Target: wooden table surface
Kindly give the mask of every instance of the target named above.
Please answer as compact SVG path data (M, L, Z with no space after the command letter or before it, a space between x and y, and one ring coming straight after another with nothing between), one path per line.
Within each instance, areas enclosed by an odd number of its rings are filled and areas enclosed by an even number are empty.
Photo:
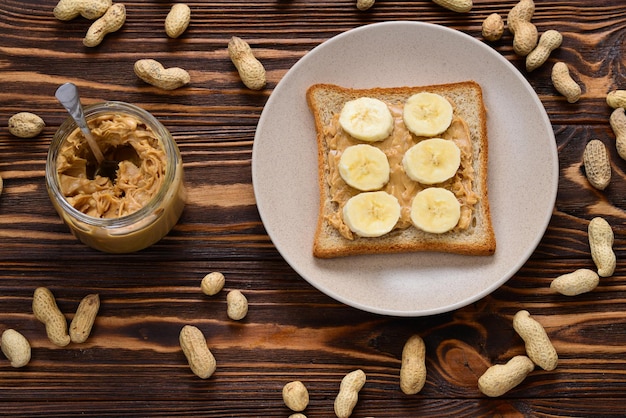
M560 176L556 206L546 234L528 261L511 279L490 295L466 307L432 317L402 318L382 316L348 307L317 291L284 261L266 234L256 207L251 174L252 145L259 116L275 85L302 56L325 40L350 29L377 22L401 20L430 22L457 29L481 40L481 22L493 11L505 16L516 2L476 0L470 13L454 13L428 1L378 1L369 11L357 11L354 1L191 1L192 22L184 36L169 40L161 28L172 1L126 1L127 22L95 49L81 45L90 22L82 17L65 23L53 18L54 0L3 0L0 4L0 173L5 182L0 201L0 331L13 327L29 339L33 357L27 367L16 369L0 358L0 415L165 416L250 417L259 416L286 417L291 413L280 396L284 384L295 379L306 383L310 396L307 417L333 417L333 402L343 375L360 367L368 375L353 417L468 416L604 416L626 414L626 233L626 164L617 154L605 96L611 89L626 88L626 3L621 0L537 0L534 21L540 33L552 28L561 31L565 40L546 65L532 73L525 72L523 59L514 54L510 32L491 46L521 70L539 96L553 125L559 157ZM134 103L153 113L171 131L182 152L189 198L180 222L162 241L142 252L123 255L102 254L77 242L57 215L47 195L44 174L45 160L52 135L67 115L53 96L57 87L68 80L78 85L86 104L112 99ZM480 394L476 380L490 366L524 353L524 343L512 328L512 315L525 308L544 326L561 358L556 371L535 370L517 387L498 399ZM99 293L102 306L88 342L59 347L51 343L30 309L34 290L40 286L49 287L69 320L83 295ZM556 294L548 289L553 278L578 268L592 268L586 225L595 216L604 216L613 226L618 264L614 275L603 279L593 292L571 298ZM404 395L398 387L402 346L412 334L422 335L426 345L427 384L418 395ZM201 328L217 361L217 372L204 381L191 373L178 342L179 330L187 323ZM225 46L233 34L247 40L267 69L268 85L260 92L243 87ZM156 58L168 66L181 66L191 73L192 85L168 93L139 81L131 69L139 58ZM610 152L614 177L606 191L593 190L583 174L582 154L587 141L600 138ZM584 90L580 102L571 105L551 86L550 69L555 61L565 61ZM19 139L8 134L7 119L18 111L34 111L47 122L44 131L34 139ZM245 320L235 322L226 318L226 291L239 288L248 298L251 307ZM201 277L212 271L223 271L227 281L221 294L209 298L200 292Z

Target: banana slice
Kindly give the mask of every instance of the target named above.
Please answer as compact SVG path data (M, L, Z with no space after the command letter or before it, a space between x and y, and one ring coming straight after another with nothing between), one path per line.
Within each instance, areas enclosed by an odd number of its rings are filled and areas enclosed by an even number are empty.
M341 155L338 165L340 175L347 184L361 191L372 191L380 189L389 181L390 169L389 163L386 154L380 149L368 144L358 144L346 148Z
M389 109L383 101L377 99L366 97L356 99L346 102L340 114L339 123L344 130L353 137L362 141L371 142L381 141L389 136L393 129L393 118Z
M358 194L349 199L344 206L343 211L343 220L351 231L362 237L379 237L391 231L399 220L401 209L400 205L396 197L384 191L377 191L373 192L366 192Z
M440 234L448 231L454 228L460 220L460 204L455 195L449 190L443 188L431 187L423 190L416 194L413 200L411 210L411 220L416 227L426 232Z
M431 138L419 142L407 150L402 161L405 172L412 180L429 185L443 182L449 179L455 175L460 166L461 160L461 151L454 141L440 138Z
M449 101L442 96L438 94L426 92L422 92L413 95L407 99L404 106L403 115L404 122L408 130L417 136L421 136L432 137L445 131L450 125L452 121L453 109Z

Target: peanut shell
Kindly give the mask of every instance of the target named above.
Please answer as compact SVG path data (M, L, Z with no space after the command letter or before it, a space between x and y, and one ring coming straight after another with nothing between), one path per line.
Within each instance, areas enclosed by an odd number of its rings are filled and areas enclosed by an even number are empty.
M10 117L8 121L8 128L10 133L15 136L21 138L32 138L40 134L45 126L45 123L42 118L35 114L30 112L19 112Z
M586 146L583 155L583 160L586 176L590 184L595 188L599 190L603 190L609 185L611 178L611 167L609 154L603 142L593 138Z

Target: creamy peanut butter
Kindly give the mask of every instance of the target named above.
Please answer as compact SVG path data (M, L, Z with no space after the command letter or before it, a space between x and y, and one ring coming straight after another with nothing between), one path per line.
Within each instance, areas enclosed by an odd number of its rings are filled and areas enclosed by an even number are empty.
M114 181L98 175L94 178L93 173L97 164L83 134L78 128L73 131L62 145L56 163L61 193L72 206L83 213L96 218L114 218L126 216L142 208L157 194L163 183L167 159L164 149L153 131L137 118L127 114L110 113L93 118L88 123L94 137L103 152L105 158L120 161L117 177Z
M403 104L388 104L394 120L394 127L391 135L382 141L370 143L386 153L390 167L390 178L388 183L381 189L395 196L401 205L401 213L400 218L394 229L404 229L412 227L410 215L412 198L420 191L427 187L407 177L403 167L402 160L405 153L409 148L424 138L415 136L408 131L403 121ZM456 174L450 179L437 185L453 192L461 204L461 217L454 230L465 230L471 225L474 205L478 202L479 197L472 189L474 177L472 144L468 127L464 120L454 114L451 126L439 137L454 141L461 151L461 164ZM341 154L347 147L361 143L342 130L338 121L340 115L335 115L331 124L325 128L324 133L329 150L328 161L329 172L327 177L332 201L339 209L325 219L347 239L354 239L353 233L343 221L342 210L347 200L360 192L346 184L340 175L338 167Z

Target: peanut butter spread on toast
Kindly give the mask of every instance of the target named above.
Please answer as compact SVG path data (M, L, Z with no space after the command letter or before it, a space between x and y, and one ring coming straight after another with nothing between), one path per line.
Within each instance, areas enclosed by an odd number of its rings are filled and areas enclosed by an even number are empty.
M411 146L426 138L413 135L406 127L403 121L403 105L399 103L387 104L393 117L394 125L392 133L382 141L370 144L379 148L387 155L390 167L390 180L381 190L391 194L397 198L401 206L401 216L394 229L399 230L413 227L410 216L412 199L420 191L427 187L410 179L404 171L402 160L405 153ZM472 224L474 206L480 198L473 190L474 175L473 160L473 149L468 126L462 118L454 114L452 122L448 129L438 137L454 141L461 151L461 164L455 175L450 179L437 185L452 191L461 204L461 217L453 231L465 230ZM342 220L342 208L349 199L360 192L345 183L339 172L338 165L342 153L347 147L361 143L342 130L339 121L339 114L336 114L330 125L326 126L323 133L328 147L328 174L327 178L330 189L331 200L338 209L326 217L329 223L347 239L354 240L354 234Z

